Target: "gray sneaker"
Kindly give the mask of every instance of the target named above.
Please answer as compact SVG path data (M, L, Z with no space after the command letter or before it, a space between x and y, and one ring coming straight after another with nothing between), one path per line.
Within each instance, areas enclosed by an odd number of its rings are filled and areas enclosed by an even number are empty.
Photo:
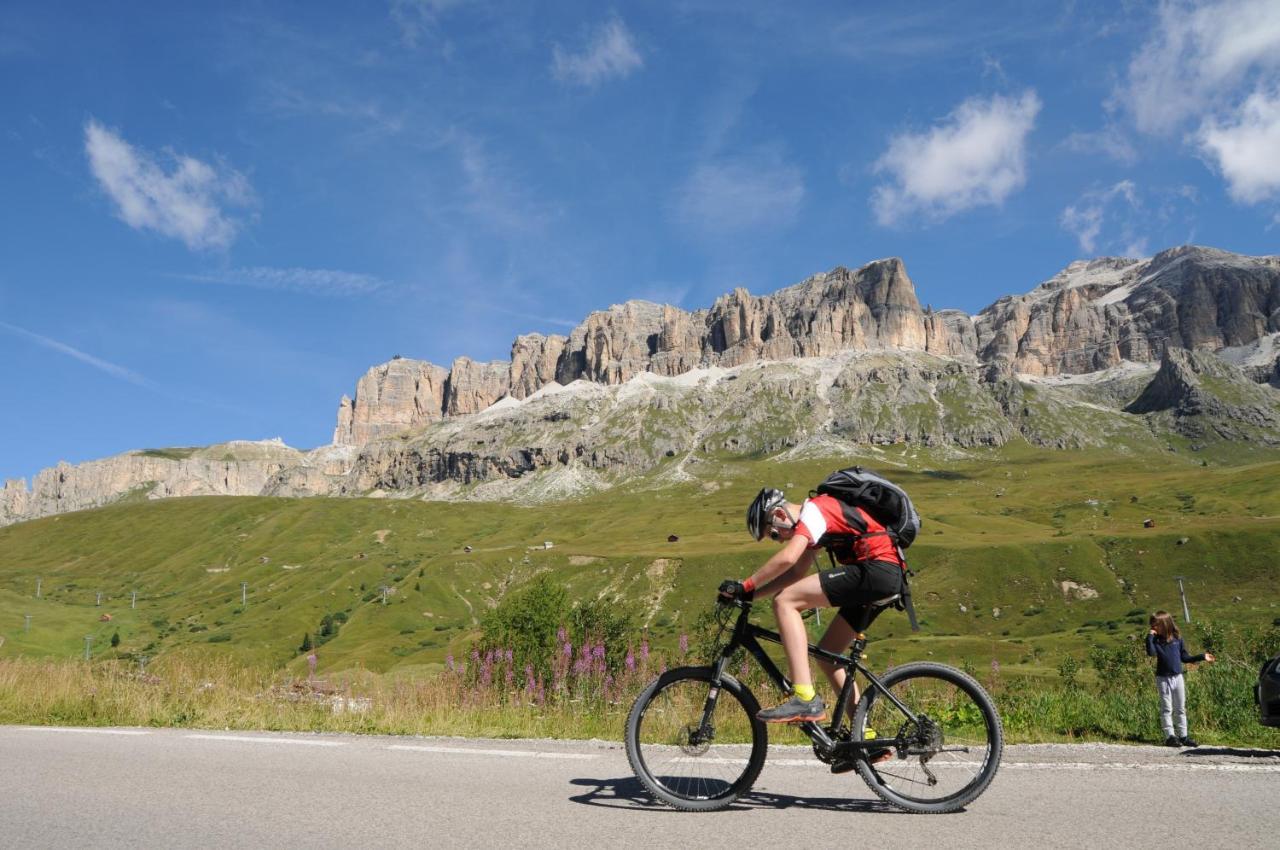
M756 716L760 720L771 723L783 723L816 722L826 719L825 705L821 697L815 696L811 701L804 701L793 695L789 700L773 708L759 711Z

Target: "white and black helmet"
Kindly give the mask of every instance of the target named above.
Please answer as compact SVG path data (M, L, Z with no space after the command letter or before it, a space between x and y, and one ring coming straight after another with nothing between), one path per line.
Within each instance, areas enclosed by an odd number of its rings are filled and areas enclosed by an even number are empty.
M746 516L748 530L754 540L759 541L763 538L770 524L770 517L773 511L786 503L785 495L781 490L770 488L764 488L757 495L749 507Z

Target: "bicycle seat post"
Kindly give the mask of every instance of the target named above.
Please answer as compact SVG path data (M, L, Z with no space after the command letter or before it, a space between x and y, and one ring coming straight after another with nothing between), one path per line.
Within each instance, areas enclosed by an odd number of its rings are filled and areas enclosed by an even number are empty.
M851 642L850 649L851 656L855 659L860 660L864 653L867 641L865 637L857 637Z

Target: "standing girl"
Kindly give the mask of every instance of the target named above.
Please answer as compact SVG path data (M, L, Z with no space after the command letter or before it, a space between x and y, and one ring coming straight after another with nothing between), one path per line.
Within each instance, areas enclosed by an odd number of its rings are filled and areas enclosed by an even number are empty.
M1173 616L1165 611L1158 611L1149 618L1150 630L1146 640L1147 655L1158 658L1155 672L1160 701L1160 712L1162 728L1166 737L1165 746L1174 746L1197 747L1197 742L1187 736L1187 723L1185 707L1185 685L1183 673L1183 664L1204 661L1212 662L1216 660L1212 653L1191 656L1185 648ZM1178 728L1175 736L1175 722Z

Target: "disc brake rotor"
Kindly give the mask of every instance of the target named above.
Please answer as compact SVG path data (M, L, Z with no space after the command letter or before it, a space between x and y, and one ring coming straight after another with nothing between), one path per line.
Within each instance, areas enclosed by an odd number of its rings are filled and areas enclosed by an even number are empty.
M698 724L690 724L683 729L680 738L680 749L689 756L702 756L709 750L713 736L708 729L705 733Z

